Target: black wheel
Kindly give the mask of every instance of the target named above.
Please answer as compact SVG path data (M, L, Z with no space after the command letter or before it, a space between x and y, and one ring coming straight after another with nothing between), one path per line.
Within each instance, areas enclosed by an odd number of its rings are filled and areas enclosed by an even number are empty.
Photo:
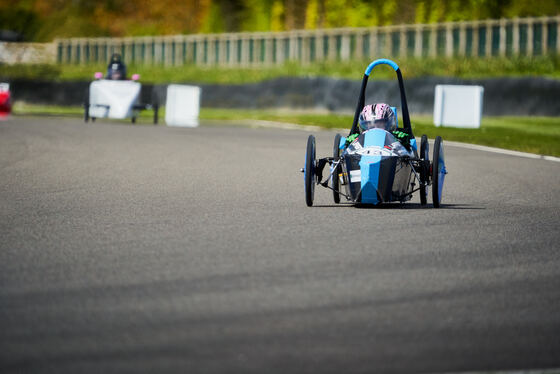
M432 168L432 193L433 205L435 209L440 207L445 176L447 173L445 166L444 152L443 147L442 138L438 135L435 140L434 145Z
M339 175L341 168L339 164L332 172L332 178L333 198L335 203L340 203L339 184ZM340 134L336 134L334 139L333 150L333 157L336 158L340 157L340 148L339 148L341 136Z
M154 125L158 124L158 117L159 105L157 104L153 104L153 108L154 114L153 121Z
M136 122L136 117L133 116L131 119L131 121L134 125Z
M84 102L84 121L87 123L89 119L89 105L90 107L89 100L89 85L86 91Z
M313 204L315 184L316 179L315 170L316 163L315 159L316 149L315 142L315 138L313 135L309 135L307 145L305 160L304 176L305 188L305 194L306 202L307 206L312 206Z
M92 122L95 122L96 118L97 117L90 117Z
M420 159L423 161L421 165L420 172L420 199L421 205L427 205L428 186L427 184L429 180L429 146L428 139L426 135L422 135L421 139L420 154Z

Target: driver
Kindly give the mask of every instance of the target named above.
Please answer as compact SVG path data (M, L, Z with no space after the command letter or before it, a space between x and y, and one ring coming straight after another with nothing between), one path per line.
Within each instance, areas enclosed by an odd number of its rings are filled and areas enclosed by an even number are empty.
M408 133L397 130L396 116L389 104L381 103L367 105L365 106L359 116L359 123L360 129L364 132L376 128L385 130L389 132L394 136L408 149L410 148L410 136ZM353 134L347 138L347 142L350 143L354 141L358 136L358 134Z
M107 68L107 79L114 80L126 80L126 67L122 60L120 55L115 52L112 56Z

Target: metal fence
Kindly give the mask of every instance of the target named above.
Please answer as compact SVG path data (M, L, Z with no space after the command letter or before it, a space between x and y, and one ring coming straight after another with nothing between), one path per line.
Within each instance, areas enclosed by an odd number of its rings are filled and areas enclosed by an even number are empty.
M269 32L178 35L171 36L115 38L76 38L55 40L57 61L65 63L78 63L107 62L112 53L120 53L128 63L179 66L185 64L235 66L279 65L289 60L307 64L317 61L338 61L369 59L377 57L402 57L471 56L475 57L524 55L531 56L560 53L560 16L553 17L522 18L429 24L403 25L366 28L349 28Z

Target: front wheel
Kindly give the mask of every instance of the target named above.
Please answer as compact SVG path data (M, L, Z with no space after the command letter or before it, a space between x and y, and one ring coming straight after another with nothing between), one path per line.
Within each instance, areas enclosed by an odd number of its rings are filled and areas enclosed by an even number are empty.
M331 174L332 178L333 198L335 203L340 203L339 182L340 164L333 169ZM338 159L340 156L340 145L341 135L336 133L334 140L333 149L333 158Z
M307 206L311 207L313 205L315 184L315 167L316 163L315 159L316 149L315 142L315 138L313 135L309 135L307 143L306 153L305 160L304 177L305 189L305 197Z
M420 157L422 161L420 171L420 199L421 205L426 205L427 203L428 188L429 172L429 146L428 139L426 135L422 135L421 140L420 153Z
M434 143L433 159L432 170L432 193L433 205L435 209L440 207L445 176L447 173L445 166L444 152L443 147L442 138L439 136L437 136Z

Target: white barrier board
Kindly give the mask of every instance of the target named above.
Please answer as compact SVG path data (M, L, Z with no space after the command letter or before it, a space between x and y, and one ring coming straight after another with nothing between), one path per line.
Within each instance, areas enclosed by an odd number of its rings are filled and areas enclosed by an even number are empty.
M133 113L133 107L138 101L141 89L141 84L137 82L133 81L103 80L97 80L90 84L89 92L90 96L89 99L90 103L89 114L90 117L103 118L107 117L111 118L120 119L131 117Z
M446 126L468 128L479 128L482 114L483 96L484 88L480 86L452 85L437 85L435 89L434 114L434 122L435 126Z
M200 99L201 88L196 86L180 85L170 84L167 89L166 110L165 121L168 126L197 127L199 123L198 119L199 115Z

